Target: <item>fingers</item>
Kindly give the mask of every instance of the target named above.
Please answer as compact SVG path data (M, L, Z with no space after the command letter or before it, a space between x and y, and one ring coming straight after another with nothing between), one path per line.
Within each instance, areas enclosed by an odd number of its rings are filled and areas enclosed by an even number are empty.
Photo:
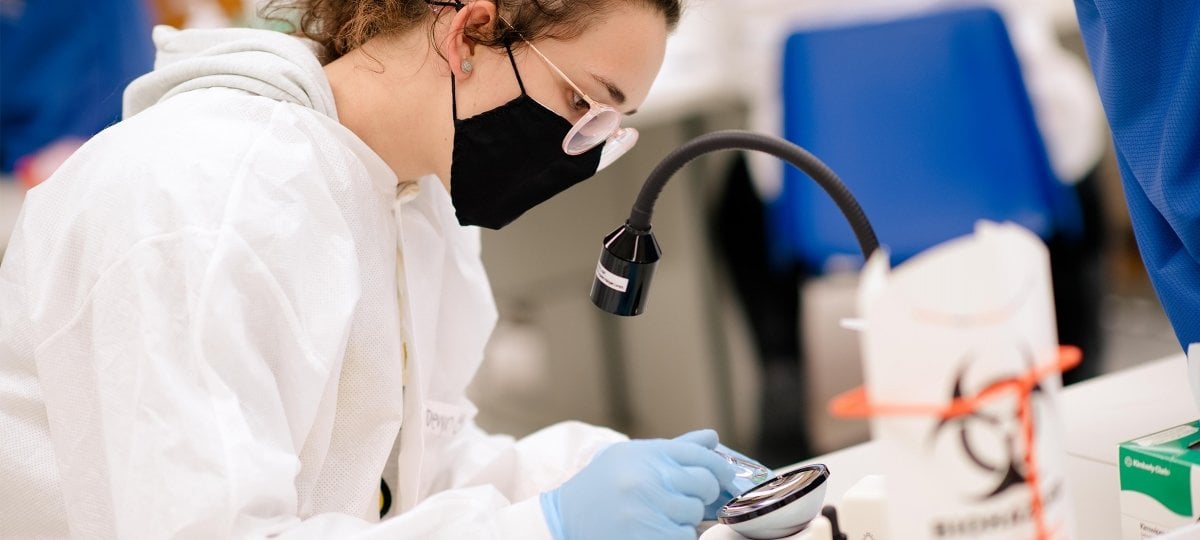
M692 524L687 525L680 525L664 532L664 540L692 540L696 538L696 525Z
M735 468L723 458L710 449L696 444L676 441L667 441L663 448L669 458L684 467L700 467L708 470L722 486L730 485L735 476Z
M663 516L675 524L689 526L694 529L703 519L704 515L705 505L697 499L690 497L677 496L667 499L667 503L660 510Z
M695 526L704 518L705 504L695 492L702 491L706 494L713 489L718 489L715 481L707 471L701 469L691 472L683 468L667 471L666 478L668 485L660 488L661 492L652 498L657 502L657 511L674 524ZM702 477L708 477L706 482ZM711 486L705 486L705 482Z
M673 440L683 442L690 442L711 450L717 447L719 442L717 431L710 429L703 429L690 432L679 436Z
M747 461L756 461L751 459L740 452L732 449L723 444L718 443L714 449L722 453L738 457Z
M720 496L721 488L717 479L706 469L699 467L681 467L667 470L663 477L667 486L672 491L698 500L706 504L713 502Z

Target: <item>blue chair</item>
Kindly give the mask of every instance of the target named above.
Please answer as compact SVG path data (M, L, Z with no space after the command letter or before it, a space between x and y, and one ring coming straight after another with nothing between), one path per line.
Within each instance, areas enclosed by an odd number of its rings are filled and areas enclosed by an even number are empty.
M970 8L878 23L798 31L787 40L782 71L784 136L827 162L853 190L896 264L938 243L971 232L978 219L1016 222L1046 239L1057 233L1080 234L1081 224L1077 200L1052 171L1013 49L1001 17L989 8ZM768 230L774 262L800 263L809 274L823 274L831 265L862 264L856 241L838 210L816 184L792 167L785 170L782 194L768 207Z
M147 0L70 0L6 2L0 2L0 51L0 173L10 174L18 160L64 137L87 139L121 119L122 95L126 84L153 68L155 48L151 40L152 14Z

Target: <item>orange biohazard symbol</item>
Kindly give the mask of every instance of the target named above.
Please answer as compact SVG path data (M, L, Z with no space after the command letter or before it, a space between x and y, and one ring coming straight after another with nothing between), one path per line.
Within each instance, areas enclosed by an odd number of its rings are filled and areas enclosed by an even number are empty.
M1026 480L1030 488L1031 507L1035 526L1037 540L1049 540L1054 532L1049 529L1045 521L1044 504L1040 490L1034 439L1034 428L1031 395L1041 380L1050 375L1064 372L1077 366L1082 358L1081 350L1072 346L1060 346L1058 358L1054 361L1034 366L1019 375L989 386L978 394L961 396L944 403L933 404L911 403L881 403L869 401L865 387L861 386L839 395L830 401L829 410L835 416L850 418L864 418L876 416L933 416L944 420L965 417L973 414L987 403L1002 397L1016 395L1018 405L1018 417L1025 450L1023 457L1026 470Z

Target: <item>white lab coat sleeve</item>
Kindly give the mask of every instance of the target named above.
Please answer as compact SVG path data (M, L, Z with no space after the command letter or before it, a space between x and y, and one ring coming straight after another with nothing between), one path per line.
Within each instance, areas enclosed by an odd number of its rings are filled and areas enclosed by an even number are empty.
M510 500L519 501L534 497L543 492L556 488L588 464L597 452L616 442L627 440L625 436L612 430L575 421L569 421L556 424L517 440L507 435L489 435L472 422L467 425L447 449L451 457L443 461L447 466L443 474L444 481L441 485L448 488L491 484Z
M512 504L492 486L476 486L445 491L430 497L401 515L374 524L343 514L321 514L308 519L299 527L291 529L276 537L281 540L329 539L368 540L459 540L464 539L553 540L544 519L539 500L534 498Z
M612 443L627 440L625 436L608 429L573 421L559 423L519 439L504 435L489 435L470 421L440 452L436 463L442 464L440 469L425 472L436 476L432 488L436 493L402 514L384 521L375 527L366 527L363 523L343 517L318 516L313 523L323 527L316 536L331 538L411 538L450 539L473 538L551 539L541 504L539 495L560 485L589 463L594 454Z
M102 273L67 324L37 347L35 358L45 398L71 532L79 537L190 538L244 537L276 533L296 525L298 452L316 418L319 404L334 387L357 292L356 283L312 283L334 289L323 301L319 325L310 309L285 293L262 260L235 231L192 228L147 238L135 244Z

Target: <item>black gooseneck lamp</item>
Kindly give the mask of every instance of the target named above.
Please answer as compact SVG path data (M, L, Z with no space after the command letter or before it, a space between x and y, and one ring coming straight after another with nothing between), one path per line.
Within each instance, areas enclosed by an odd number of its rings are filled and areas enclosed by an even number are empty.
M865 259L879 247L876 235L865 214L849 190L831 169L806 150L781 138L760 133L738 130L726 130L703 135L684 144L666 156L649 175L638 196L626 223L605 237L590 293L594 304L605 311L622 316L631 316L643 313L649 286L662 251L651 231L651 217L655 201L668 180L687 163L700 156L714 151L736 149L760 151L784 160L801 170L818 183L835 202L851 226Z

